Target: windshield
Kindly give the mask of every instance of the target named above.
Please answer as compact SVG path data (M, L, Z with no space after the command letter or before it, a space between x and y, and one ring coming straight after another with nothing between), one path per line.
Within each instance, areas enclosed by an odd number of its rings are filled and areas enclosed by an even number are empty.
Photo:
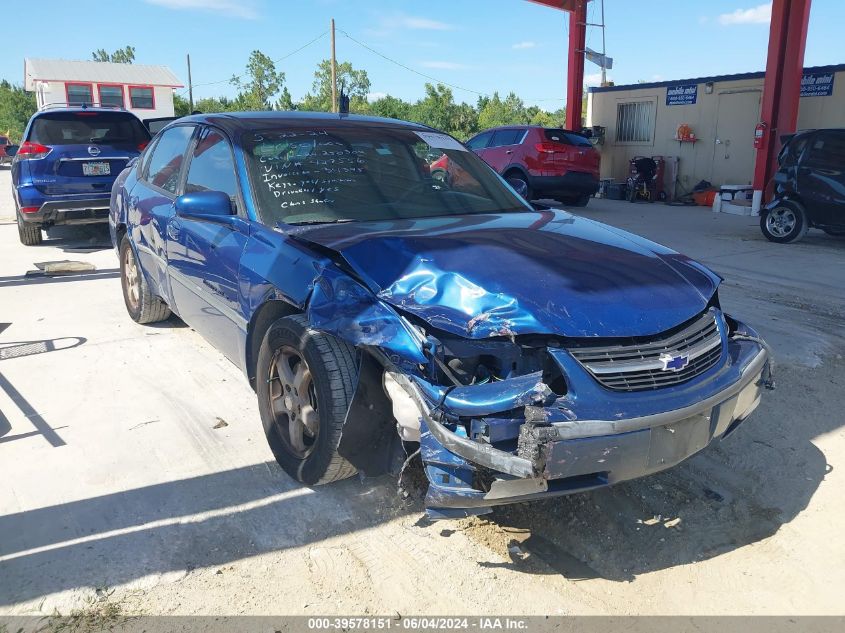
M41 114L32 122L29 141L50 146L93 143L106 144L129 144L134 146L150 141L150 135L137 118L130 114L118 112L81 111L77 112L56 112Z
M508 188L486 164L448 135L434 132L416 132L408 128L351 126L278 129L246 133L242 140L261 218L267 225L322 223L344 221L372 221L529 210L525 202Z

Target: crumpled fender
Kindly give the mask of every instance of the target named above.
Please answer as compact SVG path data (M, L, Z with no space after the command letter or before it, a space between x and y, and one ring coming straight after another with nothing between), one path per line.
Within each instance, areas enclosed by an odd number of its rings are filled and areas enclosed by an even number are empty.
M423 353L424 338L391 307L378 299L365 287L337 268L328 265L315 280L313 290L307 305L306 314L311 327L331 334L356 346L379 347L392 363L400 367L425 364L429 361Z

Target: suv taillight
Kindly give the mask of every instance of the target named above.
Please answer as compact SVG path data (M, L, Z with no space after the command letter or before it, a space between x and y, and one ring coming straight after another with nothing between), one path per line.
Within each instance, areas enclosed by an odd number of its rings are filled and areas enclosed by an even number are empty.
M52 151L51 147L36 143L25 141L20 146L15 156L25 159L40 159L45 157Z
M548 154L552 154L564 151L564 147L560 145L554 143L546 142L536 143L535 148L539 153Z

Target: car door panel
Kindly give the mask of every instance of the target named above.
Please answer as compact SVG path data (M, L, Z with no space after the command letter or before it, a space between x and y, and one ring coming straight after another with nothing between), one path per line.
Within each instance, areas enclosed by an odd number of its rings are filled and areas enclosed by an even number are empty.
M175 214L174 201L179 190L185 154L195 130L195 126L179 126L166 130L151 149L151 154L145 162L141 176L129 199L128 226L133 227L132 239L135 245L139 261L154 292L170 304L172 299L167 274L167 229Z
M809 143L803 154L796 171L797 187L812 222L816 224L833 226L845 223L844 211L845 207L845 132L833 130L824 130L816 133Z
M175 302L180 316L232 361L239 364L242 341L245 336L247 322L241 300L239 273L241 258L249 238L249 225L243 218L235 215L213 220L206 220L176 216L170 224L167 233L167 251L168 269ZM227 139L220 132L207 128L200 132L192 149L185 179L185 193L212 190L226 192L237 206L239 195L232 151Z

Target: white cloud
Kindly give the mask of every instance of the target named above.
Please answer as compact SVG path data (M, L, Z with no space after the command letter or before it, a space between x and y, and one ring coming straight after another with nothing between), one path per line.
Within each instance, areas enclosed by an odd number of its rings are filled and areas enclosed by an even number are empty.
M419 66L431 69L454 70L463 70L470 68L467 65L448 61L422 61Z
M243 0L144 0L149 4L156 5L170 9L179 10L200 10L217 13L231 17L246 19L257 19L259 16L258 12L251 3Z
M444 31L456 29L455 25L431 19L425 17L409 15L400 13L396 13L391 15L381 17L378 23L382 30L393 30L400 29L421 30Z
M538 45L533 41L524 41L513 44L511 48L517 50L534 48Z
M732 12L719 15L718 20L720 24L725 25L754 24L765 24L770 23L772 7L772 3L768 2L752 8L744 9L738 9Z

